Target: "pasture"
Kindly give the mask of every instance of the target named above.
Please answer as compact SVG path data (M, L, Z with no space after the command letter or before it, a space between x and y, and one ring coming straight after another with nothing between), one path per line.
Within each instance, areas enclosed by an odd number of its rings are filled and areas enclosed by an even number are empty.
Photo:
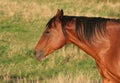
M118 0L65 0L14 0L0 0L0 82L5 83L100 83L101 81L101 77L98 72L95 61L89 56L81 50L79 49L74 45L67 45L61 49L51 54L44 60L39 62L34 57L34 49L41 35L45 28L46 23L48 22L50 18L56 14L58 8L59 9L63 9L65 14L66 15L87 16L103 17L112 18L120 18L120 1Z

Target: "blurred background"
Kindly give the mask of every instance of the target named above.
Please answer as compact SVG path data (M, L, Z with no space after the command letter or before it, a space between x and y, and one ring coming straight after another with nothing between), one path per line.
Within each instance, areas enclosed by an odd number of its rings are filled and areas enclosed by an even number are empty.
M40 62L34 59L34 55L33 53L36 45L41 36L41 35L45 28L45 26L51 17L53 17L56 13L58 9L63 9L65 15L84 16L96 17L115 18L120 18L120 0L0 0L0 82L3 83L99 83L101 82L101 78L98 72L95 61L89 56L81 50L79 49L74 45L67 45L61 49L49 55L44 61L40 61Z

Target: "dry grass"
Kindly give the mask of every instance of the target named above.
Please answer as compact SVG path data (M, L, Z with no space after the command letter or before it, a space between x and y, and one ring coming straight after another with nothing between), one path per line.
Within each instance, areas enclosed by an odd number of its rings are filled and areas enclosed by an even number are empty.
M72 75L66 75L60 74L56 77L51 79L45 80L44 83L100 83L100 80L95 80L91 75L87 75L86 73L86 75L82 73L78 73L78 74L74 76Z
M58 1L58 2L56 1L52 3L51 1L47 2L46 0L46 4L44 3L42 3L40 4L33 0L34 1L25 1L21 2L9 0L1 0L0 3L0 10L1 14L0 16L7 17L11 17L17 14L17 15L21 15L23 19L25 19L27 21L35 19L39 17L43 17L47 18L51 16L55 15L55 13L57 10L57 9L61 8L65 10L65 14L71 15L75 15L79 16L80 15L92 16L96 16L113 17L119 17L120 11L119 13L120 9L120 2L118 1L115 3L112 2L108 0L106 1L97 2L94 0L88 1L90 0L84 0L84 2L82 1L69 1L65 0L63 4ZM111 15L110 13L111 11L117 14L119 16L117 16L113 14ZM4 19L5 18L1 18L0 20ZM103 15L100 14L103 13ZM91 3L88 3L89 2Z

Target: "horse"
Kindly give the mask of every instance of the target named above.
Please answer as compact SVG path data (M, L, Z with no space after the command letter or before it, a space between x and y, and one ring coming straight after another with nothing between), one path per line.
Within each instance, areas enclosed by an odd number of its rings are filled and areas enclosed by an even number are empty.
M35 48L35 50L34 55L37 60L42 60L51 53L69 43L69 44L72 43L74 44L84 51L89 55L94 58L99 72L102 78L102 83L120 83L120 37L120 19L118 18L110 18L96 17L78 16L72 16L64 15L64 13L62 9L58 9L57 13L49 20L45 27L45 30L42 35Z

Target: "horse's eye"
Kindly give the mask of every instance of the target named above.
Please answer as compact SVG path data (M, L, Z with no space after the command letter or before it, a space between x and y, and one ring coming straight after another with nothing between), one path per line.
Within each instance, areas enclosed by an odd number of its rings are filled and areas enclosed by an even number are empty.
M51 32L49 31L44 32L47 34L48 34Z

